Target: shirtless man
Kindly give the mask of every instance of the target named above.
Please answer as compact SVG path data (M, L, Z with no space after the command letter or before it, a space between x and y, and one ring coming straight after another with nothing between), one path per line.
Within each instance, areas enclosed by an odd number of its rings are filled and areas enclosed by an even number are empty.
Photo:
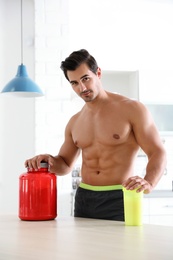
M96 61L85 49L74 52L61 63L61 68L76 94L84 100L85 104L82 109L69 120L65 130L65 140L59 151L57 156L46 154L36 156L25 161L25 166L31 168L38 169L42 160L47 161L50 167L50 171L60 176L70 173L79 154L82 153L82 162L81 171L82 181L76 193L75 204L75 217L84 217L110 219L124 221L123 197L122 186L132 190L137 188L137 192L151 193L163 174L166 164L166 154L158 132L150 114L143 104L118 94L111 93L102 89L101 78L101 70L98 66ZM134 165L136 156L140 147L146 153L148 160L145 177L134 176Z

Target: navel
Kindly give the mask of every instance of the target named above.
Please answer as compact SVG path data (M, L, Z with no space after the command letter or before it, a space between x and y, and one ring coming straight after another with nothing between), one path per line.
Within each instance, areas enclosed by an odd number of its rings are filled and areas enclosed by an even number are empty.
M113 134L113 138L118 139L120 139L120 136L117 134Z

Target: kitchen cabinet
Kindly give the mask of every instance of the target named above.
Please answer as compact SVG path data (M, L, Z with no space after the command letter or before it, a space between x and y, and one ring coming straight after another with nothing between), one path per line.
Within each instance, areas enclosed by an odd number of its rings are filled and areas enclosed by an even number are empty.
M164 198L144 198L143 202L143 222L148 224L152 224L167 225L173 226L173 197L168 198L166 197Z
M173 83L173 70L151 70L129 71L124 71L102 70L102 78L103 88L111 92L116 92L125 96L135 99L139 100L144 103L159 104L173 104L173 96L170 91L172 87Z
M151 114L159 132L163 134L162 135L165 133L166 134L173 132L173 125L172 120L170 120L173 114L173 103L171 104L163 104L149 103L145 103L146 108L147 107Z
M130 98L138 100L139 98L139 86L138 75L138 71L119 71L103 70L102 73L102 80L103 88L108 91L113 92L115 92Z
M173 197L171 198L150 198L149 201L149 205L150 215L173 215Z

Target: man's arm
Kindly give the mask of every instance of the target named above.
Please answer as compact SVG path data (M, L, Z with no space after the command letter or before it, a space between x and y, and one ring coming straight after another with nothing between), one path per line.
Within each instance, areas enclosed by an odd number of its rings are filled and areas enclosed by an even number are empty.
M139 188L137 192L143 191L146 193L150 193L157 184L162 176L164 172L166 165L166 152L165 150L157 129L151 115L147 109L144 105L140 103L135 101L132 106L132 111L133 118L131 118L133 131L138 144L146 154L148 158L148 161L146 169L146 174L144 178L138 176L134 176L130 178L122 184L128 189L132 189Z
M49 154L41 154L34 157L25 161L25 167L33 168L33 169L37 170L40 166L41 161L45 161L48 162L50 172L54 173L58 175L64 175L70 172L71 171L74 164L80 153L80 149L74 144L72 137L71 130L73 119L71 119L67 125L65 131L65 139L63 144L61 147L57 156L53 156Z

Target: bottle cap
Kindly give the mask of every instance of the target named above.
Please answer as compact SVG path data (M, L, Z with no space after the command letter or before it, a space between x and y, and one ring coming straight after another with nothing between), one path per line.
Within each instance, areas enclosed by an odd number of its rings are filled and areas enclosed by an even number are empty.
M48 163L44 161L41 161L40 166L42 168L48 168Z

